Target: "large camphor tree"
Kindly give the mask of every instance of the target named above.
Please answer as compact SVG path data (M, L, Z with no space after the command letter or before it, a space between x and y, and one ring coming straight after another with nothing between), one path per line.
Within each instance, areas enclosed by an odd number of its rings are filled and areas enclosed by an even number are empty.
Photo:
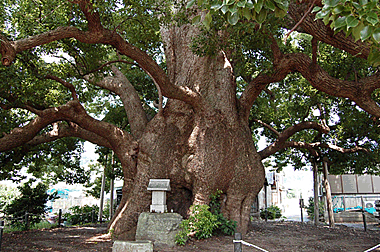
M86 180L83 169L77 169L81 146L77 138L113 150L122 167L124 183L122 201L110 225L119 239L132 239L139 213L150 208L150 194L146 189L150 178L170 178L172 191L168 195L168 208L185 216L191 204L208 204L210 195L218 189L223 191L222 211L227 218L237 221L238 231L247 231L251 204L264 183L264 167L261 160L273 156L278 169L291 161L299 166L323 155L329 157L331 170L377 173L380 108L378 104L380 80L376 67L379 63L377 45L380 39L378 12L379 4L374 1L339 1L223 0L207 1L63 0L51 1L29 0L4 0L0 5L1 32L0 111L3 117L0 140L2 178L14 177L23 165L37 176L50 176L75 182ZM259 135L265 135L271 144L259 152L254 146Z

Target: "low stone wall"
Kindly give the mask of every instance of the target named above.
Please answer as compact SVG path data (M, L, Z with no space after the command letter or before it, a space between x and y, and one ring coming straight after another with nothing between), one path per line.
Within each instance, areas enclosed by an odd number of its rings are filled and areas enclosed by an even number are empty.
M363 219L362 212L347 211L345 212L334 213L334 219L336 223L358 223L363 222ZM372 215L368 213L366 213L366 222L369 223L374 224L379 222L380 220L376 218Z

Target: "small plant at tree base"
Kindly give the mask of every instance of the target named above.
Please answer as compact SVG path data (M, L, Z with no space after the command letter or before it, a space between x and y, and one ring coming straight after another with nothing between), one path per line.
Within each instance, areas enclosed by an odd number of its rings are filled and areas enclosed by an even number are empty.
M266 209L261 209L260 212L260 216L262 219L266 219L266 216L269 219L274 219L281 218L282 214L281 213L281 209L277 206L272 205L265 210Z
M235 231L236 227L236 221L232 221L225 218L221 212L221 208L220 207L221 203L221 199L220 199L223 193L221 190L217 189L215 193L210 195L210 200L209 207L210 205L210 210L213 214L217 216L218 220L219 224L220 222L218 229L215 230L214 234L216 234L220 233L226 235L233 235Z
M191 214L188 220L183 220L180 225L181 231L176 235L175 239L176 244L181 245L185 245L190 235L194 235L198 239L204 239L209 238L214 235L222 233L222 234L231 235L233 234L236 228L236 222L226 219L220 211L220 197L223 191L217 190L217 192L210 196L210 205L195 205L191 206Z

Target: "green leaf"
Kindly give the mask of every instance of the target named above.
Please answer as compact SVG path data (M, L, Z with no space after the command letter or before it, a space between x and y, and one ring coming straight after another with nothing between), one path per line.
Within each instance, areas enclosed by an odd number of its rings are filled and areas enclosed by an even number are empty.
M196 0L191 0L187 3L186 8L190 8L195 4Z
M248 0L246 4L246 8L252 9L254 6L253 2L251 1L253 0Z
M228 6L227 5L223 5L221 9L222 13L225 14L228 10Z
M380 28L378 28L373 32L372 36L376 42L380 43Z
M239 16L237 12L233 13L228 13L227 16L227 21L232 25L236 25L239 20Z
M263 9L258 14L256 17L256 21L260 24L262 24L265 20L267 16L267 10Z
M265 1L265 7L270 10L273 11L275 10L275 6L274 2L273 2L269 0Z
M360 37L362 41L364 41L368 39L372 34L372 28L369 26L365 26L360 33Z
M234 1L236 0L226 0L226 5L231 5L236 2Z
M247 0L241 0L243 1L239 1L237 4L237 7L244 8L247 2Z
M195 16L192 20L192 24L194 25L199 24L201 20L201 16L199 15Z
M359 23L357 26L352 29L352 35L354 36L355 40L356 41L360 39L360 34L364 27L364 24L363 23Z
M370 23L375 26L378 22L379 24L379 21L378 16L376 12L369 12L366 18L366 20Z
M330 12L329 10L323 10L319 11L316 15L316 19L322 19L328 16L329 16Z
M210 28L211 23L212 21L212 17L209 11L205 16L204 21L203 19L203 24L204 24L207 30L211 29Z
M231 5L228 7L228 11L232 14L237 12L238 10L237 6L235 5Z
M256 12L257 13L259 14L263 6L263 0L257 0L256 5L255 3L254 8Z
M359 0L359 4L362 6L366 5L368 2L368 0Z
M332 11L333 14L338 14L342 13L345 9L346 8L342 5L339 5L335 7Z
M353 16L349 15L351 16L349 16L346 18L347 28L355 27L359 24L359 20Z
M223 4L221 1L216 1L212 3L210 7L211 9L218 10L221 8L222 8Z
M250 20L252 18L252 14L250 9L244 8L242 11L242 15L248 20Z
M340 0L326 0L325 2L325 6L330 8L333 7L337 6L339 4Z
M315 6L312 11L312 13L314 13L320 11L322 8L318 6Z
M356 2L352 2L352 4L357 10L362 9L362 5L360 5L360 4Z
M344 16L342 17L337 18L337 19L334 24L334 28L337 29L347 25L346 21L346 17Z
M287 15L287 11L285 10L280 9L276 8L275 11L275 17L282 18L286 16Z

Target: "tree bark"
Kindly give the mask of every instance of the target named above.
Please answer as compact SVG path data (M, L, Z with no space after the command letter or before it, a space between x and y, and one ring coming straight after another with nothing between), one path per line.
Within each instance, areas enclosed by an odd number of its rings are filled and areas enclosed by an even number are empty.
M329 221L329 226L331 227L335 227L335 224L333 212L333 206L332 201L331 190L330 185L328 181L328 168L327 159L325 156L323 159L323 167L324 181L324 185L326 192L326 198L327 206Z

